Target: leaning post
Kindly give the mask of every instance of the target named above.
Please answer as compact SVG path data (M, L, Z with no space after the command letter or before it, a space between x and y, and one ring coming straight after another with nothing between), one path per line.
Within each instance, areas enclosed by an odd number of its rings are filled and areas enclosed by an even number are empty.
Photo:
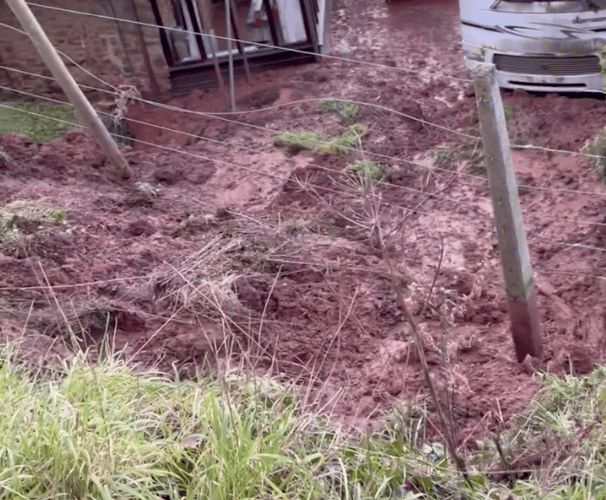
M30 38L45 63L75 109L79 121L89 129L112 164L126 177L131 177L131 170L126 160L90 103L68 70L42 28L24 0L5 0Z
M542 354L542 346L540 322L529 252L518 195L517 184L513 168L503 106L494 65L474 62L472 71L487 169L500 254L508 302L512 336L517 360L521 363L528 356L540 358Z

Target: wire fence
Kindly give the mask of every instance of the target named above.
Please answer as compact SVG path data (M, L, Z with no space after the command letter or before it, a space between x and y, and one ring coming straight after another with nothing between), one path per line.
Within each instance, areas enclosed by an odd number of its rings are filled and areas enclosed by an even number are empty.
M405 214L432 217L435 207L422 209L422 205L431 202L448 203L458 207L474 208L478 204L472 199L463 199L455 188L454 184L464 184L470 187L487 188L487 178L483 175L469 172L468 166L454 170L452 165L427 162L402 155L386 154L373 150L373 146L361 140L359 144L343 146L356 156L394 165L404 164L413 169L433 175L448 175L449 179L445 188L435 190L391 183L385 180L376 180L376 187L400 193L404 199L407 195L426 198L420 205L417 199L413 206L382 200L383 208ZM451 134L453 143L472 142L478 152L480 140L479 134L457 129L373 102L331 95L295 100L282 104L235 112L207 112L143 98L134 94L127 96L131 102L189 116L218 121L264 134L268 141L283 129L246 122L245 117L307 105L314 111L319 103L330 101L339 102L417 123L425 128ZM52 116L19 106L19 102L45 102L67 108L72 106L64 100L34 92L29 92L10 85L1 85L0 90L15 101L4 99L0 107L35 117L40 120L51 120L68 127L79 127L74 117ZM271 178L281 183L290 182L289 177L196 151L146 141L114 132L115 137L137 145L234 168L240 171ZM237 142L213 138L150 121L128 119L139 127L147 127L217 146L234 148L251 154L262 155L267 151ZM346 172L340 172L313 159L308 166L343 179L335 186L313 186L318 194L340 196L354 200L360 195L352 187ZM79 18L90 17L153 29L184 30L129 19L29 2L32 8L51 10ZM82 88L105 95L114 102L123 97L125 90L88 70L72 58L62 53L68 62L95 81L99 86L82 84ZM528 216L545 221L548 228L556 224L586 226L598 228L606 225L603 221L550 212L538 213L533 209L526 209ZM606 199L606 192L598 187L594 190L519 183L519 188L534 193L543 192L555 198L565 194L592 197L599 199ZM420 70L404 67L395 67L377 62L320 53L321 58L332 63L378 68L393 74L420 74ZM580 242L562 242L531 234L529 240L531 244L557 246L573 250L589 250L600 256L605 250L598 246ZM602 155L590 155L577 151L527 144L515 146L522 150L534 150L538 152L605 159ZM538 266L537 272L548 274L582 274L599 278L603 277L601 268L587 269L551 269ZM17 74L48 82L55 81L51 76L1 64L0 69L6 75ZM433 76L454 79L463 84L472 83L469 79L444 72L429 71ZM256 44L281 51L299 53L297 49L266 44ZM116 110L98 109L99 114L114 119ZM20 29L0 22L0 28L23 33ZM230 37L232 42L255 45L255 42ZM224 41L228 38L216 36ZM454 195L447 192L452 188Z

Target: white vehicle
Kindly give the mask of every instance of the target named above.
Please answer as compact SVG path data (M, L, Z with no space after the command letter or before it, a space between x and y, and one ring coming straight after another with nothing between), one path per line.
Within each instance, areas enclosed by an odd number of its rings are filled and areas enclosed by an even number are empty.
M503 88L539 91L600 92L605 90L606 79L602 73L601 64L604 49L606 45L606 0L459 0L463 49L467 61L481 61L496 65L499 85Z

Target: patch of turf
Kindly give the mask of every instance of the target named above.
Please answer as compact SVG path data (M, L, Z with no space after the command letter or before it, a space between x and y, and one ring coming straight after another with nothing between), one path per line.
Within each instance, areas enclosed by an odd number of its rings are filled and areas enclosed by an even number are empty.
M0 108L0 133L7 132L16 132L27 136L35 142L47 142L64 134L69 129L74 127L70 123L76 123L75 113L72 106L37 102L2 101Z

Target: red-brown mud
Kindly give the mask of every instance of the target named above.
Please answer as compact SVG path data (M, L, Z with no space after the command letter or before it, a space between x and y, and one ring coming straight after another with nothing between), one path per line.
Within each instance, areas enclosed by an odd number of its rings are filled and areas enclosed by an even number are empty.
M0 135L0 146L9 157L0 171L0 204L26 199L67 211L64 224L22 224L20 242L2 246L0 257L0 336L22 342L26 361L43 364L72 355L71 330L83 348L108 345L136 363L187 376L230 357L310 385L308 396L345 423L363 424L402 401L427 394L411 334L392 289L392 278L379 244L377 228L427 344L426 355L440 394L454 393L451 409L463 441L497 427L525 407L538 384L534 373L515 361L486 180L482 170L474 97L462 67L456 1L356 2L343 0L335 6L332 55L361 61L328 60L324 63L254 75L252 83L237 82L238 115L203 115L226 112L220 92L198 92L168 101L187 112L136 104L128 114L139 144L125 151L136 177L127 183L113 173L95 144L85 133L74 131L43 146L13 134ZM526 149L513 152L535 275L544 346L544 370L585 373L602 360L605 190L581 155ZM606 123L606 107L596 99L505 93L511 134L514 142L575 151ZM337 135L351 122L317 111L317 97L343 97L373 105L360 107L360 119L369 129L361 141L363 151L340 156L288 153L271 142L276 131L311 129ZM365 156L387 165L387 176L371 200L344 169L347 164Z

